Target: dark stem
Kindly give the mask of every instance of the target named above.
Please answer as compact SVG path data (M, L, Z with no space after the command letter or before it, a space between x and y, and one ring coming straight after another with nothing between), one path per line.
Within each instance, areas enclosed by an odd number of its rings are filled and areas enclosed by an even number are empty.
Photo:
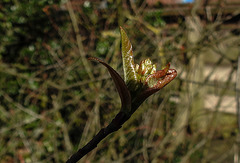
M125 113L120 111L116 116L106 128L102 128L98 133L98 134L93 137L93 139L82 148L80 149L68 159L66 163L75 163L81 159L84 156L95 148L97 147L98 143L104 139L105 137L114 132L120 129L125 122L131 117L125 114L127 113Z

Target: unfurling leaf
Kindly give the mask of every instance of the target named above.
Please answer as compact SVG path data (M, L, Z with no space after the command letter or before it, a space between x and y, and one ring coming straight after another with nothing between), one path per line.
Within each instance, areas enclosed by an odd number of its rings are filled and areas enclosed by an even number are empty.
M140 64L134 64L132 46L125 31L120 27L121 36L122 44L122 55L124 74L124 81L121 77L113 68L103 61L99 59L94 57L90 57L89 60L94 60L99 62L105 66L108 70L116 86L121 99L122 105L122 111L130 115L134 113L137 108L151 95L155 93L172 81L177 75L177 71L174 69L170 69L170 63L168 63L164 69L157 71L156 69L156 65L152 63L151 59L146 59L140 62Z
M121 38L122 44L122 55L123 65L124 75L124 79L128 87L132 87L131 86L136 84L137 82L137 78L135 68L133 57L133 54L132 45L126 33L123 29L124 28L120 27Z
M108 70L115 84L121 100L122 105L122 109L124 109L126 111L130 111L131 109L131 96L129 91L124 81L121 77L113 68L103 61L95 57L91 57L87 59L90 59L88 60L96 61L104 65Z

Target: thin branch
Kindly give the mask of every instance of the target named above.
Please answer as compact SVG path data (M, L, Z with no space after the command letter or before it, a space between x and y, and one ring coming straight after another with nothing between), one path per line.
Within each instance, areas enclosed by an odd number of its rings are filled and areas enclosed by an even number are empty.
M66 163L75 163L81 159L84 156L95 148L96 148L99 142L101 141L110 134L120 129L122 126L130 117L125 114L125 113L120 111L116 116L106 128L102 128L98 133L98 134L93 137L93 139L82 148L80 149L68 159Z
M82 64L83 64L91 80L94 80L94 77L86 58L85 59L86 54L84 50L84 46L82 42L82 38L80 34L80 31L78 25L78 20L80 19L78 19L76 14L75 14L70 1L67 2L67 7L70 17L70 18L72 22L73 28L76 35L77 47L78 45L78 51L81 57Z

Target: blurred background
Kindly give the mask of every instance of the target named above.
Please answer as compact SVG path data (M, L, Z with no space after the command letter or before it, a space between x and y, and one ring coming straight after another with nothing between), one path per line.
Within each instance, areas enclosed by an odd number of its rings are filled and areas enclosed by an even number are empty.
M146 100L120 130L104 139L97 147L79 162L94 162L111 163L133 162L156 163L160 162L171 163L190 163L194 162L213 163L220 163L239 162L240 151L239 147L240 141L238 120L240 101L240 4L239 0L129 0L58 0L1 0L0 5L0 163L22 162L30 163L65 162L67 158L90 140L102 127L106 127L118 112L120 108L120 99L113 82L104 66L87 60L89 56L99 57L108 63L123 76L121 54L119 25L124 28L132 44L136 63L149 57L156 64L158 70L171 61L171 67L178 71L178 77L163 89Z

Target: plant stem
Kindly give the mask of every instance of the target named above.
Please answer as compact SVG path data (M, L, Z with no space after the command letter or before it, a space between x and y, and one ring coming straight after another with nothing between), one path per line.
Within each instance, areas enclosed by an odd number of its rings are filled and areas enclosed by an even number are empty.
M81 159L84 156L95 148L97 147L98 143L104 139L105 137L114 132L120 129L125 122L131 117L127 115L124 112L120 111L106 128L102 128L98 133L98 134L94 136L92 140L87 143L84 147L80 149L68 159L66 163L75 163Z

